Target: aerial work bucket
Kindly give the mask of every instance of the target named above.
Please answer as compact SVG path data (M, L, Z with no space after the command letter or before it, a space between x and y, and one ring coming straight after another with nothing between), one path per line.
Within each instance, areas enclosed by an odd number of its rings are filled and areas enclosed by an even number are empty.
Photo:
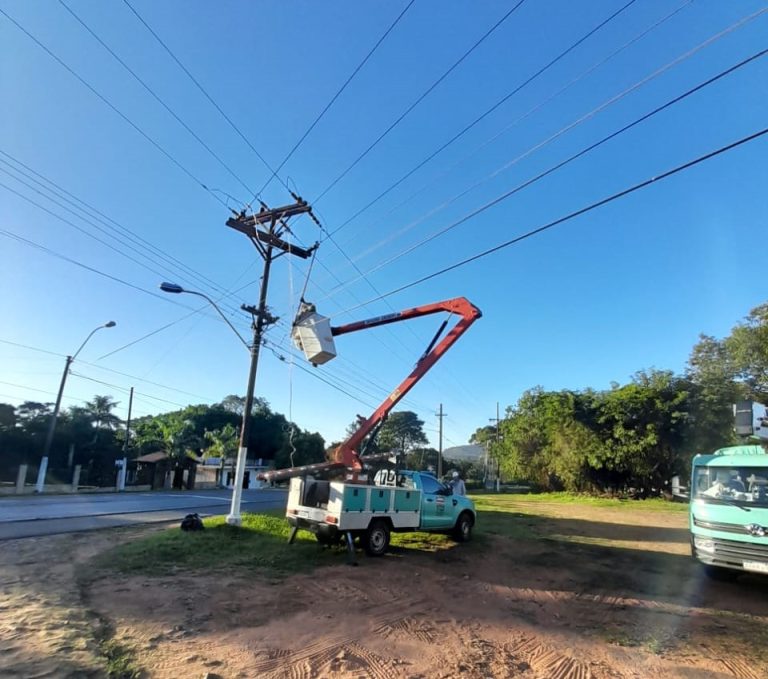
M331 329L330 319L317 313L314 305L303 302L294 323L291 335L295 344L304 354L308 361L315 365L323 364L336 357L335 343Z

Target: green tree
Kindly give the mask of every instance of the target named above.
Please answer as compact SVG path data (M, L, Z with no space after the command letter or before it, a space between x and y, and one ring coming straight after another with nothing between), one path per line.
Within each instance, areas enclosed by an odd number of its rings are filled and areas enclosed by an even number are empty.
M25 401L16 408L16 415L19 424L26 433L31 434L37 434L46 430L52 413L52 403L43 403L31 401Z
M725 340L725 346L733 368L739 378L746 385L748 397L768 405L768 302L752 309L744 321L736 325Z
M424 423L413 411L399 411L391 413L379 431L378 440L379 448L384 451L389 450L394 450L404 454L415 446L428 444L428 440L423 430Z
M630 486L641 489L660 488L673 474L683 471L687 462L681 455L689 428L689 394L686 381L676 376L670 371L653 370L636 374L631 383L600 394L596 401L598 434L603 444L596 456L589 460L593 469L604 472L596 477L600 484L617 489Z
M325 457L325 441L319 433L310 433L299 428L295 424L291 423L284 432L282 443L274 458L275 468L282 468L312 464L324 461Z
M687 451L690 456L699 452L708 452L734 442L733 403L746 397L748 393L745 385L737 381L737 369L726 346L726 342L707 335L701 335L689 358L686 374L690 382L691 403L690 414L690 435L688 440Z

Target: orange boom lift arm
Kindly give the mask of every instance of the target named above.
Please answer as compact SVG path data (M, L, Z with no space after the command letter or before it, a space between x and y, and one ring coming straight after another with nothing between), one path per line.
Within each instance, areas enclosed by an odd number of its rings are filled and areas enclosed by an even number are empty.
M330 328L333 337L371 328L443 312L459 316L459 320L442 340L437 342L448 322L444 321L432 341L411 372L389 395L351 437L344 442L334 451L333 460L329 462L266 472L260 478L277 481L314 472L345 468L351 471L354 477L362 470L364 458L360 456L359 449L366 437L383 423L389 413L417 383L469 328L482 315L481 311L464 297L419 306L389 314Z

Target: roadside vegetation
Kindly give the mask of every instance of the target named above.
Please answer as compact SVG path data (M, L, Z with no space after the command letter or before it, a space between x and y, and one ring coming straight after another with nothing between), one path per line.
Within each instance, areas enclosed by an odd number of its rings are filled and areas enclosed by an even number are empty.
M620 494L635 497L656 496L669 493L669 482L673 475L688 476L693 455L736 443L733 427L733 403L748 399L768 403L768 303L756 308L723 339L702 335L692 350L685 373L654 369L637 372L628 384L615 383L607 390L592 389L548 391L539 386L526 391L496 426L485 426L475 431L472 442L485 445L503 480L526 483L538 490Z

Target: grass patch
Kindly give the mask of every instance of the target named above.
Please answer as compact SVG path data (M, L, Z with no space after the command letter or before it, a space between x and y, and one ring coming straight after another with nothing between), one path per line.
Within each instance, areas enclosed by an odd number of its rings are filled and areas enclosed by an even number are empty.
M391 538L391 545L395 547L425 551L436 551L454 546L455 542L448 535L436 533L413 532L407 533L392 533Z
M130 542L118 545L98 556L94 562L97 567L129 574L169 575L179 572L248 569L268 569L271 575L284 576L291 573L311 570L317 566L340 562L333 550L322 549L313 536L303 531L299 532L293 545L287 545L290 528L282 513L276 511L262 514L243 513L241 528L227 525L224 517L212 517L204 520L205 529L197 532L184 532L176 527L139 538Z
M299 531L293 544L288 544L290 528L281 510L258 514L243 513L241 528L227 525L223 516L204 519L205 530L196 532L183 532L176 527L141 537L114 547L96 557L94 563L97 568L128 574L172 575L182 572L226 570L227 571L260 569L269 571L270 576L284 577L293 573L310 571L317 567L345 563L346 558L345 547L324 549L310 532ZM437 551L454 545L449 535L414 532L410 533L391 533L391 543L394 547L426 551Z
M669 511L674 512L688 512L688 504L667 501L662 498L651 498L644 500L638 500L597 497L586 495L562 492L552 493L520 494L497 494L493 493L469 494L479 508L486 504L490 508L500 511L505 507L514 505L518 508L527 505L533 506L544 503L550 504L577 505L635 510Z
M99 653L105 660L105 668L109 679L139 679L142 673L139 667L135 665L133 652L113 639L103 640L99 645Z

